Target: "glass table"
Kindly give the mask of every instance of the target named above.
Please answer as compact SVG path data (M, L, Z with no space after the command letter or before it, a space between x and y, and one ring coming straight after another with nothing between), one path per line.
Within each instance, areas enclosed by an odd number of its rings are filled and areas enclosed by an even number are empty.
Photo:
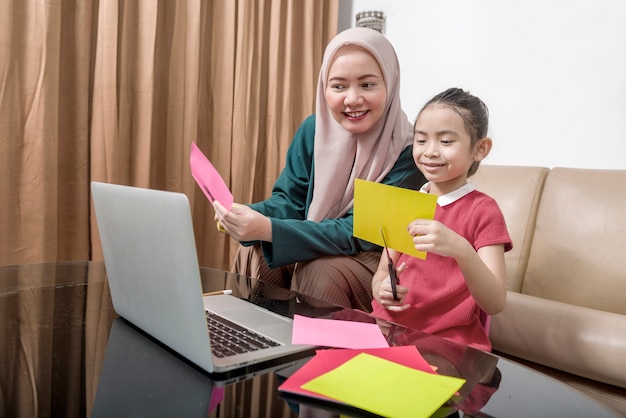
M215 379L119 318L112 306L103 262L67 262L0 267L0 416L14 417L183 416L196 417L268 417L328 416L337 413L353 416L373 416L350 407L280 394L277 387L306 359L287 359L263 365L227 380ZM246 277L214 269L201 268L203 292L232 289L234 295L285 316L302 315L306 316L378 323L391 345L415 345L426 360L442 374L464 378L466 382L457 395L438 412L439 417L451 414L483 417L516 416L579 416L608 417L617 415L579 392L556 380L498 356L447 341L418 331L379 321L363 312L328 305L320 301Z

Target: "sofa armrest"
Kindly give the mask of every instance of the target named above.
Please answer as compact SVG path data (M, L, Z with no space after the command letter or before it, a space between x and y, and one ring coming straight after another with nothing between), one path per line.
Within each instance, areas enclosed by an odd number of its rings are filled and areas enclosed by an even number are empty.
M490 336L494 349L511 355L598 381L626 388L626 320L626 316L554 301L509 291L507 295L507 303L503 311L492 318Z

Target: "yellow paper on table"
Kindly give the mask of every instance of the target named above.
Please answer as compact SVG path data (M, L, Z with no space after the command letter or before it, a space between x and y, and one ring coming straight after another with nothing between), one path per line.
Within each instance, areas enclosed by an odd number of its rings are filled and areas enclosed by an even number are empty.
M415 249L412 239L407 230L408 225L415 219L434 219L437 200L437 196L413 190L372 182L356 178L355 182L354 205L354 215L353 236L379 245L384 246L381 230L383 230L388 248L423 259L427 258L425 253Z
M462 387L466 380L459 378L428 373L405 366L362 352L338 367L302 385L303 389L318 393L349 405L386 417L430 417Z

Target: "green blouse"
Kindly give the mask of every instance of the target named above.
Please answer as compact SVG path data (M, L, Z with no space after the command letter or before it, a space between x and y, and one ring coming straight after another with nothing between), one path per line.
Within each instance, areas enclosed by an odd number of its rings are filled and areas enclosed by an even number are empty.
M361 251L380 250L378 245L353 237L353 209L349 210L343 217L335 219L325 219L319 222L306 220L307 214L312 197L314 172L313 155L315 131L315 115L310 115L300 126L287 152L286 165L275 183L269 199L248 206L270 218L272 226L272 242L261 242L264 255L270 268L278 267L298 262L311 260L330 255L353 255ZM395 165L381 183L418 190L426 180L415 165L412 156L412 145L403 150ZM241 244L248 246L257 243L248 241Z

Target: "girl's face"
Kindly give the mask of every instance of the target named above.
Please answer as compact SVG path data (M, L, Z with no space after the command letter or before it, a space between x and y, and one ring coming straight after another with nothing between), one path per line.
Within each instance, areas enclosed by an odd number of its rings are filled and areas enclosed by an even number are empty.
M470 136L460 115L450 107L438 104L434 104L424 108L415 124L414 131L413 158L418 168L431 183L430 193L441 195L451 192L466 184L468 171L475 158L482 159L474 150L481 147L472 146ZM485 138L480 141L489 140Z
M387 92L382 71L375 58L364 49L355 45L347 45L338 50L329 68L325 92L325 98L328 106L334 118L348 131L355 134L366 132L379 121L384 112L386 102Z

